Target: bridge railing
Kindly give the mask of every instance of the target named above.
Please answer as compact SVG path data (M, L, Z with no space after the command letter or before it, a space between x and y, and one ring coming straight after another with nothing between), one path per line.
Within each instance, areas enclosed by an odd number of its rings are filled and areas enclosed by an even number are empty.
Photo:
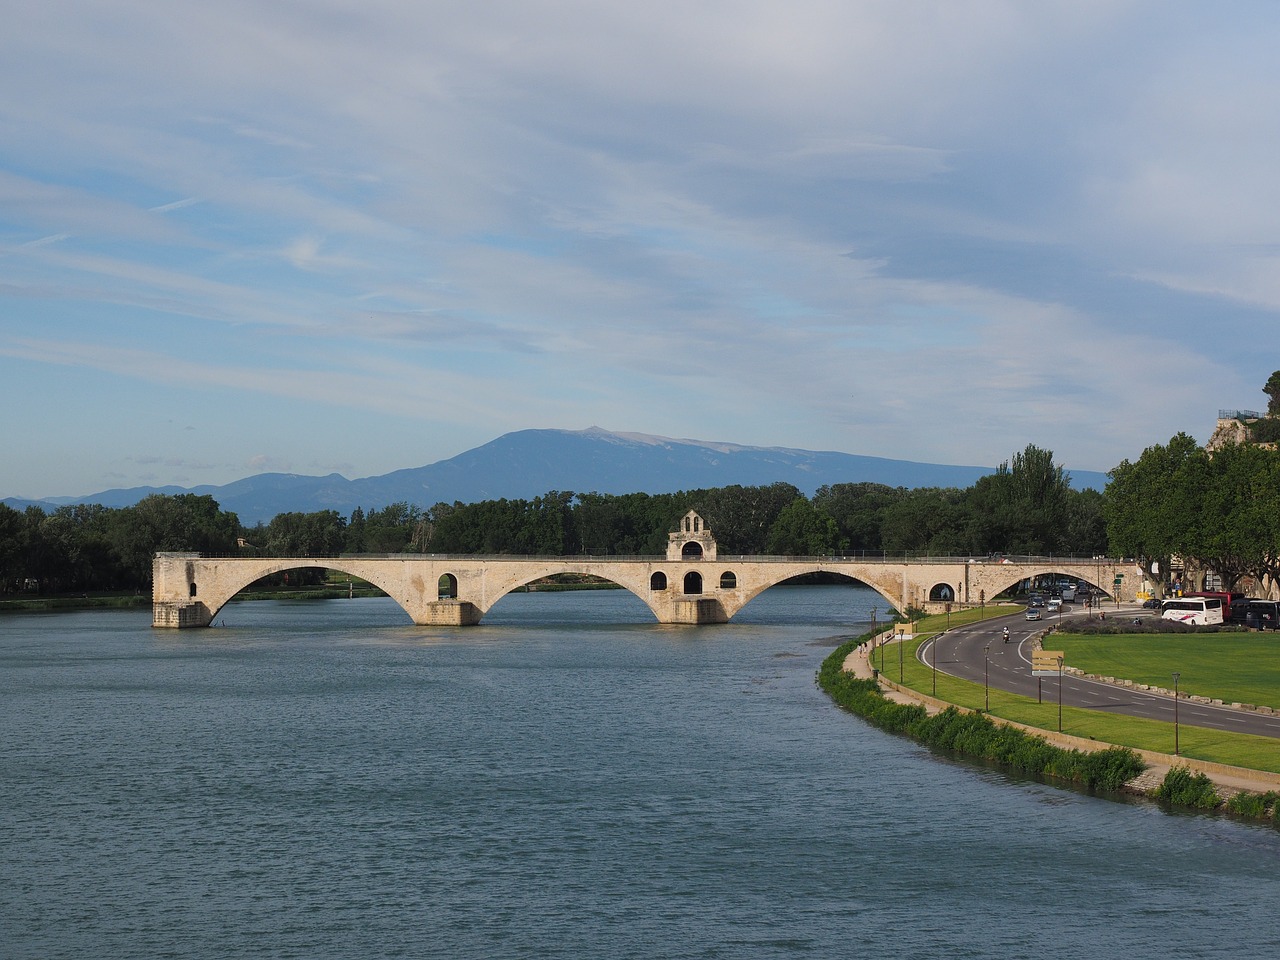
M843 554L798 556L788 555L720 555L713 562L697 557L693 562L719 563L825 563L836 562L970 564L1010 564L1049 565L1057 563L1076 565L1099 565L1133 562L1116 558L1056 554L1042 555L1025 555L1003 554L981 556L969 555L935 555L919 552L888 553L877 551L859 551ZM301 565L322 565L326 562L338 560L404 560L423 559L447 562L478 562L501 561L585 563L596 562L667 562L665 555L623 555L586 553L567 555L375 553L345 553L323 556L274 556L243 553L224 554L204 553L197 555L206 559L229 559L295 561Z

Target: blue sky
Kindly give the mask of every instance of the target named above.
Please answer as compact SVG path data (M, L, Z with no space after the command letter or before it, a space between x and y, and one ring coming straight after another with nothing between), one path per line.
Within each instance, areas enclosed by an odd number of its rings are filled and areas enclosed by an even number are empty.
M1071 470L1105 470L1180 431L1207 440L1219 408L1265 409L1261 387L1280 364L1280 7L1270 3L837 0L697 3L527 0L469 4L397 0L46 1L8 4L0 44L0 400L4 408L0 496L73 496L119 486L224 483L262 471L369 476L448 458L517 428L601 428L669 436L991 467L1034 442Z

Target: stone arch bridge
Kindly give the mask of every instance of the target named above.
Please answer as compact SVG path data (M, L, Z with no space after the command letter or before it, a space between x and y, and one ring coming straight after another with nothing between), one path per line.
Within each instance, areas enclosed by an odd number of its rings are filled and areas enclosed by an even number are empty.
M962 558L912 559L803 558L746 556L718 558L708 531L689 531L689 536L674 535L666 557L596 559L583 557L531 558L421 555L247 558L214 558L192 553L157 553L153 562L153 626L178 628L210 625L220 609L240 591L266 575L302 568L328 568L369 582L393 598L417 625L473 625L506 594L547 576L566 573L593 576L618 584L641 599L661 624L725 623L764 590L797 576L815 573L836 574L868 585L900 612L910 606L941 612L949 602L959 607L979 605L1027 578L1054 575L1087 582L1117 599L1131 600L1143 586L1142 570L1132 562L1106 559L1025 558L994 561Z

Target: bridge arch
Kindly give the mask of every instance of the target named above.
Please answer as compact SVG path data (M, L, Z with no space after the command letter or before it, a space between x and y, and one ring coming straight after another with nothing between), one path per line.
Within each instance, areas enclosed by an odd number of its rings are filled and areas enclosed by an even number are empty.
M468 576L461 579L458 596L470 600L481 615L485 614L500 600L512 592L544 578L558 574L571 573L586 574L606 580L631 593L643 602L657 620L662 621L661 609L654 603L654 595L667 591L668 575L662 570L649 570L648 565L631 565L616 563L593 563L569 559L527 561L514 559L485 571L484 586L478 589Z
M871 589L882 597L888 609L899 609L902 601L895 597L895 591L900 592L901 584L884 577L878 577L865 570L854 571L835 569L830 562L815 560L807 563L797 562L788 565L788 569L778 571L772 566L748 563L726 570L726 574L735 576L741 588L736 593L721 599L729 620L757 597L768 589L798 578L813 574L828 574Z
M1056 579L1066 579L1074 582L1083 581L1089 584L1092 589L1110 597L1114 588L1112 584L1100 584L1092 582L1094 578L1105 581L1106 578L1095 573L1093 578L1064 568L1065 564L1055 565L1051 561L1035 565L1025 565L1010 577L1002 578L996 582L1002 584L1000 591L1007 591L1015 587L1025 580L1034 581L1043 577L1050 577Z
M194 578L191 582L191 596L198 598L206 609L208 620L212 621L226 604L242 591L259 580L275 574L304 569L324 569L346 574L368 582L390 596L409 616L411 620L416 620L413 606L398 588L399 584L376 567L356 559L345 561L341 558L290 558L265 561L244 567L236 572L240 575L229 576L219 568L218 575L204 579L207 586L202 588Z

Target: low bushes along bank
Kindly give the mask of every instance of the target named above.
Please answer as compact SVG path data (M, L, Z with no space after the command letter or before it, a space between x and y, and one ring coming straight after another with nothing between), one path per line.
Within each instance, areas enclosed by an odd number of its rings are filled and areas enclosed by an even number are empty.
M1241 817L1258 820L1270 819L1280 825L1280 791L1269 791L1262 793L1243 791L1225 800L1219 795L1212 782L1204 773L1192 773L1187 767L1174 767L1169 770L1161 784L1152 794L1154 798L1172 805L1195 808L1200 810L1224 812Z
M1117 747L1090 753L1053 746L1041 737L995 722L980 713L965 713L952 706L930 717L923 706L896 703L884 697L875 681L859 679L842 668L848 654L870 635L865 635L840 645L823 663L818 673L818 685L838 704L886 731L904 734L928 746L991 762L1018 772L1061 779L1103 791L1118 791L1146 767L1134 751Z
M992 762L1018 772L1061 779L1103 791L1117 792L1146 768L1140 757L1128 748L1114 747L1090 753L1053 746L1041 737L997 723L981 713L966 713L953 706L930 717L923 706L897 703L884 697L876 681L857 678L843 669L844 661L857 646L871 637L869 633L841 644L822 662L817 679L819 686L837 703L881 729L908 736L925 745ZM1242 792L1224 801L1205 774L1192 774L1187 767L1173 767L1151 796L1168 805L1223 812L1251 819L1269 819L1280 825L1280 790L1260 793Z

